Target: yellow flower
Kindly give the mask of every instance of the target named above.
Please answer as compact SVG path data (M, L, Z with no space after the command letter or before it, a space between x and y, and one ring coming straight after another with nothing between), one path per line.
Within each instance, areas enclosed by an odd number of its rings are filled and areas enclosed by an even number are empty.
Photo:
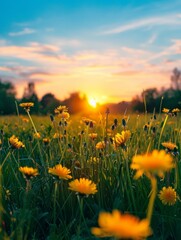
M147 153L143 155L137 155L133 157L131 166L130 167L138 172L136 173L135 177L136 179L140 177L144 174L148 176L149 178L150 174L152 174L159 175L157 176L163 177L164 173L174 167L173 159L171 155L166 153L164 150L159 151L154 149L152 153Z
M54 111L56 114L60 114L64 112L68 112L68 108L65 106L61 106L61 105L54 110Z
M59 139L63 138L63 135L59 133L55 133L53 136L54 139L60 138Z
M167 113L171 112L170 111L170 109L164 108L163 108L162 112Z
M176 113L180 112L180 109L176 108L175 107L172 111L172 113Z
M161 200L164 205L173 205L175 204L177 199L177 195L175 189L173 189L173 188L169 186L170 187L165 188L167 187L163 187L159 194L158 195L159 199Z
M122 131L121 134L117 133L113 139L113 143L115 148L119 147L120 146L124 146L126 142L130 137L131 136L131 132L128 130L124 130L126 131Z
M59 113L57 116L60 118L65 119L69 119L70 115L68 112L61 112L63 113Z
M138 218L132 215L128 214L123 214L117 210L113 210L112 213L102 212L99 215L98 221L100 228L95 227L91 229L92 234L93 234L97 237L112 237L120 239L130 239L139 240L144 239L152 234L152 231L149 225L149 221L146 219L141 220Z
M83 178L79 178L81 179L76 179L69 183L69 189L78 193L87 195L94 194L97 192L96 185L96 184L91 181L91 180Z
M39 132L35 132L37 133L34 133L34 137L38 139L42 138L41 137L40 133Z
M102 142L98 142L96 145L96 149L104 149L105 147L106 146L104 141L100 141Z
M9 139L9 143L11 144L12 148L17 149L23 148L26 146L20 141L19 140L16 136L15 138L15 135L12 135Z
M27 102L25 103L20 103L19 106L24 108L26 111L30 111L30 107L33 107L34 105L34 103L32 102Z
M48 169L48 172L51 174L59 177L59 179L63 179L67 180L72 178L73 177L69 175L71 172L68 168L64 167L60 164L57 165L53 167Z
M89 136L92 140L95 140L96 139L98 134L96 133L90 133Z
M22 119L23 122L28 123L29 121L29 119L24 117Z
M26 167L21 167L20 166L19 171L23 173L26 178L29 179L30 178L38 175L38 169L30 167L24 166Z
M163 142L162 145L163 146L169 150L173 151L174 150L178 148L177 145L171 142Z
M43 138L43 141L45 145L48 145L50 142L50 138Z

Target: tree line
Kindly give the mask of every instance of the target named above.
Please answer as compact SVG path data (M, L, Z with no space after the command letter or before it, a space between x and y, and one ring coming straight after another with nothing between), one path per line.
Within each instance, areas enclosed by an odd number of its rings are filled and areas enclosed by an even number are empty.
M16 91L15 87L12 82L5 82L0 79L0 115L8 115L17 113L17 109L22 114L25 112L20 108L18 108L19 103L24 102L34 102L34 108L30 111L34 114L49 114L53 113L55 108L60 105L65 105L69 108L69 112L73 114L76 113L85 112L89 109L86 95L75 92L71 93L69 97L63 100L58 99L51 93L47 93L40 99L39 99L35 89L35 83L31 82L28 84L21 99L16 99ZM166 89L162 87L161 91L156 88L150 88L143 91L140 95L134 96L132 100L128 102L123 101L116 104L106 104L98 107L102 110L109 107L111 111L115 113L119 113L123 111L127 108L131 111L142 112L146 111L149 112L159 112L161 107L163 106L170 109L177 108L181 108L181 71L176 68L172 71L170 88Z

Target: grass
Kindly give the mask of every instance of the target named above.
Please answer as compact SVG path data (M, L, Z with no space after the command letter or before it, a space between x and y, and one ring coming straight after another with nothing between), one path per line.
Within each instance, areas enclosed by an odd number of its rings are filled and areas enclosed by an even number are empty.
M86 240L97 239L91 233L90 228L97 225L98 213L103 210L110 212L114 209L118 209L122 212L128 212L142 219L146 217L150 198L151 186L150 179L144 176L137 180L134 179L135 172L130 167L133 156L155 150L165 149L161 143L170 141L178 146L177 154L173 155L177 166L164 178L157 178L157 190L151 214L151 226L154 234L148 239L179 239L181 232L181 205L179 197L181 192L180 174L181 170L180 160L181 126L180 115L174 116L163 114L157 116L146 114L140 115L132 114L125 116L121 115L99 114L88 116L89 123L85 123L80 115L72 116L66 121L56 116L52 118L35 116L13 116L0 118L0 141L1 145L0 156L1 165L0 170L0 239L45 239ZM97 184L98 193L83 198L68 189L69 180L58 180L52 175L48 173L48 169L60 163L70 169L73 179L85 177ZM177 202L171 206L162 204L157 193L165 186L172 186L177 191ZM131 136L126 142L124 147L114 148L112 139L124 130L130 130ZM19 170L19 166L28 166L38 169L39 175L27 180ZM13 150L9 143L9 139L14 134L26 147ZM96 144L101 141L106 141L106 149L97 149ZM97 137L93 140L89 137L89 133L97 133ZM40 138L36 138L36 132L40 133ZM60 138L55 138L54 134L59 134ZM119 120L116 127L115 119ZM123 117L126 123L123 127Z

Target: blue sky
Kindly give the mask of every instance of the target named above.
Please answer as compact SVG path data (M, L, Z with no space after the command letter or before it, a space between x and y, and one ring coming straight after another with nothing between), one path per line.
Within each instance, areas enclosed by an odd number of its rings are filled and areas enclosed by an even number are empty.
M67 97L72 91L80 91L85 93L90 97L96 98L99 102L129 100L134 96L141 93L145 89L151 87L170 87L170 78L173 68L180 68L181 62L180 58L181 50L181 1L173 0L152 1L90 0L33 0L29 1L21 0L7 0L0 2L1 15L0 20L0 78L4 80L11 80L17 88L18 97L22 96L25 87L29 81L35 82L37 92L40 97L46 93L51 92L60 99Z

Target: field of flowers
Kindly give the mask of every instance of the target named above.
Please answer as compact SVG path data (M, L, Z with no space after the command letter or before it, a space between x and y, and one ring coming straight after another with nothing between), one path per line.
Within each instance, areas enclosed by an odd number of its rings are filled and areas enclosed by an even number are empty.
M41 239L53 240L60 239L65 240L118 239L148 239L163 240L180 239L181 233L181 164L180 160L181 140L181 123L179 109L164 109L158 114L126 114L112 115L108 109L103 113L98 113L87 116L70 116L65 106L60 106L55 109L55 114L45 117L31 116L31 109L34 103L23 103L18 107L23 107L26 113L22 116L0 117L0 239L36 240Z

